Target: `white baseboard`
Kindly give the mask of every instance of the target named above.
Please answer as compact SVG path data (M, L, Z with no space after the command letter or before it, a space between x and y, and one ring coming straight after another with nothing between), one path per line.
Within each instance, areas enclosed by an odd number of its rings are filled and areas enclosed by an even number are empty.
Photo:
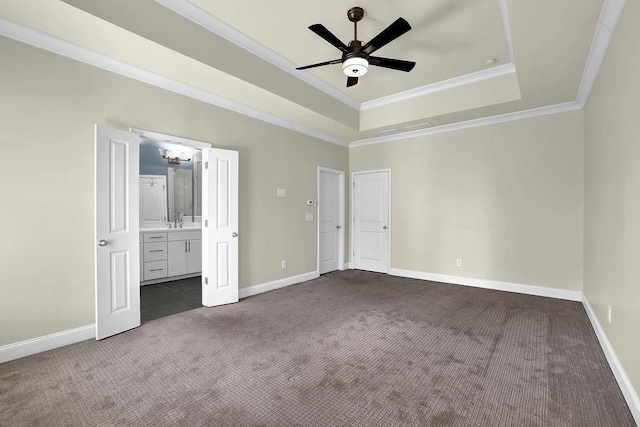
M1 363L39 353L90 339L95 338L95 324L85 326L56 333L32 339L11 344L0 347L0 363Z
M391 268L388 274L397 276L425 280L454 284L483 288L504 291L568 300L575 301L582 301L582 292L520 284L465 277L454 276L401 269Z
M244 288L239 288L239 297L244 298L284 287L314 279L319 277L319 271L314 271L312 272L306 273L277 280Z
M640 425L640 399L636 391L630 381L611 344L608 339L593 310L585 296L583 294L582 301L583 305L609 364L634 418L637 424Z
M89 339L95 338L95 326L94 324L60 332L24 341L3 346L0 346L0 363L28 356L82 341ZM318 271L307 273L253 286L239 289L239 297L243 298L254 295L314 279L319 277Z

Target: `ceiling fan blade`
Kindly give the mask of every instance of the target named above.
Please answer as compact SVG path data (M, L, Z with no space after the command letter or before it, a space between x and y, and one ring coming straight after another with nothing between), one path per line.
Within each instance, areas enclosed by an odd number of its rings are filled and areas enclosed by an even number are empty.
M364 53L368 54L372 53L409 31L411 28L410 24L403 18L399 18L367 43L362 49Z
M342 60L340 59L335 59L337 60L333 60L320 63L299 67L296 68L296 70L302 70L328 65L337 64L342 62Z
M341 41L332 33L325 27L321 24L316 24L309 26L309 29L318 35L337 48L343 52L348 52L348 47Z
M346 87L350 87L356 85L358 82L358 77L348 77L346 85Z
M411 61L407 61L388 58L374 57L369 57L369 64L377 66L407 72L411 71L415 67L416 63Z

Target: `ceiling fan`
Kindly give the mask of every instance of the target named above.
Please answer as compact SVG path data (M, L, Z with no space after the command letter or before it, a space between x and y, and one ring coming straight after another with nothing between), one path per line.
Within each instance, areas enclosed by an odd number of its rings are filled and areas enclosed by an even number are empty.
M408 72L414 68L415 62L371 56L372 53L409 31L412 26L403 18L399 18L371 40L364 45L357 38L357 23L364 17L364 10L360 7L353 7L347 11L347 18L354 23L354 40L350 41L348 47L325 27L321 24L309 25L309 29L324 39L342 52L342 58L296 68L297 70L301 70L334 64L342 63L342 71L348 77L346 87L356 86L359 77L367 74L369 65L371 65Z

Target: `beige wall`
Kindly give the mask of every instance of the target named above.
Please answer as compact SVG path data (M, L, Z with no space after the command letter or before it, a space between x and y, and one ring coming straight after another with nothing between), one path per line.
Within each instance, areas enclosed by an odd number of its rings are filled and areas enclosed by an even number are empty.
M584 292L636 391L640 392L640 255L640 118L637 110L640 96L640 1L628 1L585 109L585 209ZM607 304L612 307L612 323L607 322Z
M493 280L578 291L582 291L583 176L582 141L583 120L580 111L463 130L352 149L350 153L350 172L383 168L392 168L392 225L391 264L392 268ZM454 261L463 258L463 268L457 268Z
M240 286L245 287L316 270L316 222L305 222L305 213L317 211L305 205L305 199L316 199L317 166L323 166L348 171L347 149L212 106L4 38L0 38L1 63L0 70L0 144L3 161L2 178L0 269L0 345L19 341L94 323L93 155L93 124L100 123L123 129L135 127L214 143L216 147L238 150L240 155ZM276 198L277 187L287 188L287 199ZM288 268L281 271L280 260L287 260Z

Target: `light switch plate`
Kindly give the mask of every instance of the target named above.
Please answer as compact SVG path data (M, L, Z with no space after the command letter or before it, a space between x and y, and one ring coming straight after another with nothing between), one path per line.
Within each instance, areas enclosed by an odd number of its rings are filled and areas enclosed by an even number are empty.
M306 213L306 221L313 221L313 213Z

